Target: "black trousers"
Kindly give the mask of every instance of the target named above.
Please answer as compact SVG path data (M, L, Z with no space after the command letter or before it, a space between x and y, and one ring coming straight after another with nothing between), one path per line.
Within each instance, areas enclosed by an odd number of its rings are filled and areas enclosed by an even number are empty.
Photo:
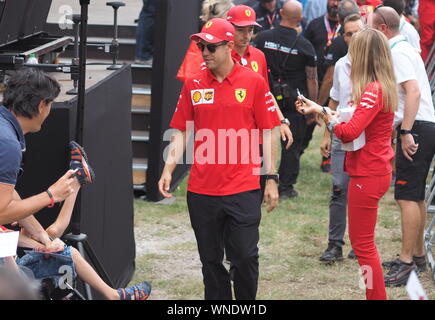
M257 291L259 271L258 253L259 227L261 216L261 197L260 190L253 190L232 195L224 196L211 196L188 192L187 201L192 227L196 237L199 254L202 265L202 269L206 300L232 300L232 294L230 276L223 264L224 248L227 258L231 263L234 269L234 290L235 298L239 300L255 300Z
M293 137L293 143L288 150L285 149L286 141L281 141L282 150L281 153L281 160L279 168L279 191L283 192L293 188L293 185L296 184L299 173L300 165L300 157L302 153L305 134L307 126L305 117L297 112L284 112L284 116L288 118L290 122L290 127Z

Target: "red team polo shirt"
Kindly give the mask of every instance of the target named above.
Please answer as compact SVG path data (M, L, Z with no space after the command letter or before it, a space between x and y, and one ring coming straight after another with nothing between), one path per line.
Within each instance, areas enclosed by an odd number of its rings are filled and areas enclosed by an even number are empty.
M334 132L339 140L345 143L353 141L365 130L366 143L362 148L356 151L346 152L345 163L345 171L351 176L381 176L391 174L392 170L391 160L394 158L394 152L391 146L391 138L393 127L394 112L383 112L382 89L378 82L374 82L369 84L363 93L359 102L351 119L348 123L341 123L334 126Z
M237 61L241 65L248 68L261 75L265 80L268 88L270 88L269 83L267 62L266 61L264 53L260 50L252 46L248 46L243 57L242 57L234 50L232 50L232 55L233 59ZM273 121L275 126L280 126L281 123L277 112L275 117L273 117ZM260 143L262 142L262 138L260 135Z
M243 66L247 67L263 76L266 81L268 87L269 87L268 74L268 70L266 60L263 52L256 48L252 46L248 46L243 57L240 56L236 51L237 50L232 50L232 56L237 62Z
M232 71L220 84L208 69L202 71L192 78L187 79L183 88L173 117L170 126L181 131L185 131L187 127L187 121L194 121L195 141L193 162L188 183L188 191L201 194L220 196L234 194L260 188L259 176L254 174L254 168L260 168L258 135L252 134L252 129L272 129L274 125L273 118L277 118L272 96L263 77L256 73L236 63ZM237 134L246 138L237 137L234 144L230 143L229 139L221 138L232 129L234 138ZM236 148L229 148L232 144Z

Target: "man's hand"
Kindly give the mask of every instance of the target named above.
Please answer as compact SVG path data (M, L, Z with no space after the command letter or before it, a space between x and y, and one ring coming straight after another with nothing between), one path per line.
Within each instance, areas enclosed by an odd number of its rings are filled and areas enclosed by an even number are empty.
M412 156L417 152L418 148L418 144L415 144L414 137L410 134L402 134L404 135L400 135L401 143L402 150L404 157L410 161L413 161Z
M163 171L162 175L158 183L158 187L161 194L166 198L168 198L172 197L172 195L169 191L172 178L172 175L168 172Z
M269 207L266 212L270 212L276 208L278 203L279 197L278 188L276 182L272 179L267 179L264 194L264 202L265 204L269 203Z
M328 158L330 158L329 157L331 153L331 135L328 131L326 129L322 140L320 144L320 152L323 157Z
M56 203L64 201L68 197L81 187L77 179L71 177L75 174L76 170L68 170L66 174L59 179L56 183L49 187L49 189L53 196Z
M287 139L287 145L286 143L285 149L289 149L293 142L293 137L290 129L288 125L286 124L281 124L280 127L280 132L282 141L286 141Z

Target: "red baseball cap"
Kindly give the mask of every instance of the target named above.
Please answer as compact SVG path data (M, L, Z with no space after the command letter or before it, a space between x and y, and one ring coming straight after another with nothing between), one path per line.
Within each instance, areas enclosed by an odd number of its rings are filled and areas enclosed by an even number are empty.
M227 16L227 20L237 27L254 26L262 27L256 22L256 14L254 10L250 7L245 5L238 5L233 7L228 11Z
M215 18L208 21L203 27L200 33L197 33L190 36L190 40L197 41L202 40L211 43L218 43L224 41L233 41L235 32L234 26L225 19L221 18Z

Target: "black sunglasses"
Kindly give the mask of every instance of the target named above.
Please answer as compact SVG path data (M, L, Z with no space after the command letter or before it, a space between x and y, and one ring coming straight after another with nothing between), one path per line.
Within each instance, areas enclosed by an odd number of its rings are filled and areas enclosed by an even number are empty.
M378 4L380 5L376 6L373 12L377 12L380 16L382 19L384 23L384 24L388 26L388 25L385 18L384 17L381 12L382 11L377 10L385 5L381 4Z
M225 45L229 42L226 41L221 42L216 44L208 44L206 45L200 42L197 43L198 48L203 52L206 46L210 53L215 53L217 48L217 47Z

